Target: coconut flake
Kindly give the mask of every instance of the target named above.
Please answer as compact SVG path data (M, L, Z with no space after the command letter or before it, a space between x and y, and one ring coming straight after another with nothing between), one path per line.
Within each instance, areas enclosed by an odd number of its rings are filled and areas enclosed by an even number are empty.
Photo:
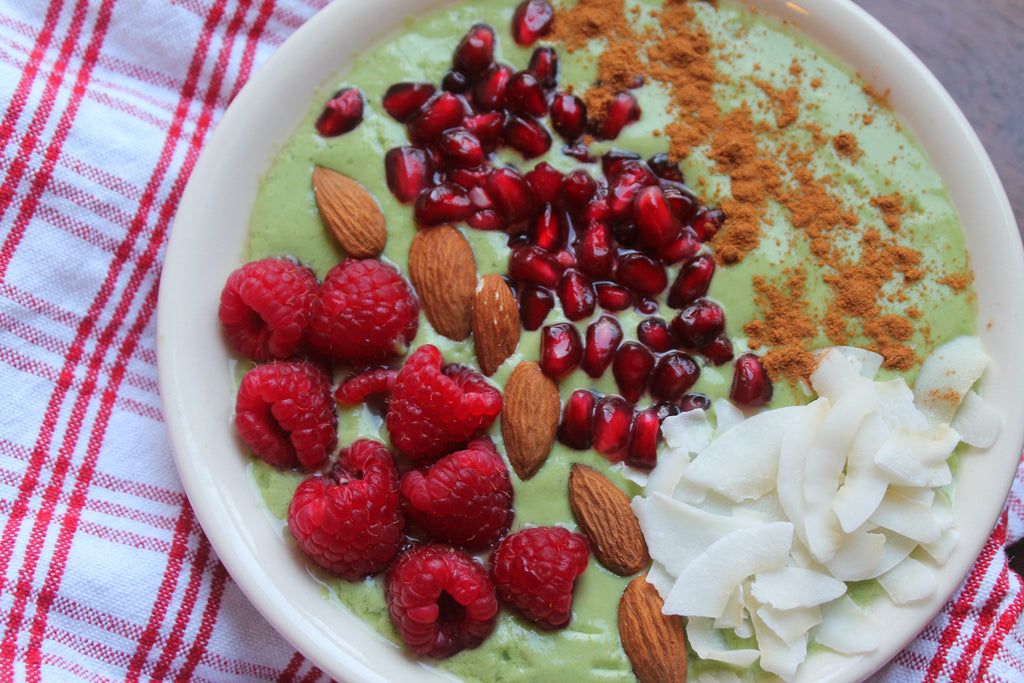
M813 439L821 423L831 408L831 402L826 398L819 398L807 405L804 411L784 433L780 448L776 489L780 504L786 515L793 524L798 537L806 544L804 501L804 470Z
M959 441L959 435L947 425L938 426L934 435L922 433L894 432L876 453L874 458L877 465L888 474L892 482L903 485L921 487L932 487L943 486L952 482L952 476L946 461L952 453Z
M932 543L938 541L942 531L942 527L936 517L931 504L909 497L903 490L891 488L869 520L877 525L920 543Z
M925 599L933 595L938 588L938 582L932 569L918 560L908 557L893 568L878 578L879 583L896 605L907 604Z
M751 595L759 602L779 610L813 607L834 600L847 592L845 583L816 570L792 566L788 566L779 570L757 574L751 585Z
M720 435L742 422L746 419L746 415L736 406L728 400L724 398L720 398L713 401L712 406L715 416L715 434Z
M923 362L914 386L915 403L933 425L950 423L964 396L981 376L990 361L984 350L979 338L970 336L960 336L936 348Z
M764 605L755 610L757 617L777 636L788 646L793 646L801 639L805 639L809 631L821 622L822 616L820 607L805 607L782 610Z
M701 659L718 661L740 667L748 667L758 660L760 653L758 649L730 649L721 630L714 627L711 619L696 617L690 617L687 621L686 632L688 644Z
M690 453L696 453L704 449L711 441L714 431L708 419L705 411L697 409L683 412L666 418L661 425L662 433L668 446L674 449L682 449Z
M879 634L883 631L877 621L861 610L851 598L846 596L824 607L822 622L815 631L815 640L820 644L842 654L850 655L871 652L880 645Z
M808 638L806 633L799 637L791 644L779 637L763 620L756 612L752 617L755 634L760 651L760 667L770 673L774 673L784 680L789 681L794 677L797 669L806 658Z
M986 402L975 391L968 391L952 420L951 427L960 435L961 440L972 446L980 448L988 448L994 444L1001 430L1002 417L998 410Z

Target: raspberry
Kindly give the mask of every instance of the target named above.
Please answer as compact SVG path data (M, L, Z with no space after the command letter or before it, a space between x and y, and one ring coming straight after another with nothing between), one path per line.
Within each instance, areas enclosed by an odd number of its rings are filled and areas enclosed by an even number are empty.
M332 268L325 277L317 297L313 300L307 340L312 350L333 362L355 366L364 366L401 356L417 333L420 307L412 288L396 269L376 259L356 259L348 258Z
M298 352L309 321L311 305L319 286L312 270L287 258L267 258L245 264L230 274L220 297L218 315L232 347L247 358L257 361L289 358Z
M506 537L491 556L491 575L500 597L518 609L522 615L544 629L557 629L567 625L572 615L573 588L576 577L586 569L589 557L589 546L585 537L560 527L537 527L522 530Z
M412 460L433 459L464 446L470 439L487 429L494 421L501 409L502 399L500 391L488 383L481 374L465 366L449 365L442 370L443 360L439 351L434 345L423 345L407 358L396 379L386 420L392 444Z
M330 378L325 370L307 361L280 361L257 366L248 372L241 381L236 398L235 423L239 435L259 458L278 468L315 468L325 461L336 443L336 416L331 395Z
M485 568L467 554L447 546L425 545L414 548L398 556L388 573L385 587L390 617L405 644L417 654L435 658L449 657L464 649L477 647L493 630L500 610L494 588Z
M404 511L408 519L425 531L435 540L450 543L472 551L482 551L493 547L510 526L514 515L512 506L513 492L508 470L489 439L481 438L470 442L466 449L449 454L431 466L408 471L402 478L400 486Z
M343 450L331 475L316 476L302 482L297 489L288 510L288 527L302 549L319 565L347 580L354 581L384 570L397 553L403 541L404 520L400 512L398 490L398 475L390 454L380 442L363 439Z
M372 397L383 395L390 396L397 376L397 371L392 369L370 369L345 379L335 391L334 396L335 400L342 405L353 406L360 404Z

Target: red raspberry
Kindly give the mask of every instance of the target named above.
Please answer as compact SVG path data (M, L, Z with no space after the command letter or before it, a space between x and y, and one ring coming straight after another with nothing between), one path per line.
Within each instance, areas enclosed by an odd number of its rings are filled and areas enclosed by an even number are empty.
M513 518L513 491L507 468L488 437L470 441L466 449L449 454L430 466L408 471L401 479L401 490L403 509L408 519L425 531L435 540L450 543L472 551L482 551L493 547L510 526Z
M397 370L377 368L367 370L347 378L339 385L334 394L335 400L342 405L351 406L359 405L372 397L381 396L390 396L397 376Z
M522 615L544 629L556 629L566 626L571 619L573 591L575 578L586 569L589 557L589 545L585 537L560 527L537 527L522 530L506 537L491 556L491 575L501 598L518 609Z
M412 288L396 269L376 259L356 259L348 258L332 268L325 277L318 296L313 301L307 339L313 351L336 363L360 366L386 361L403 355L418 330L420 306Z
M473 437L481 433L491 425L501 410L502 398L500 391L489 383L481 374L465 366L449 365L442 370L443 360L440 351L434 345L423 345L407 358L396 379L386 420L392 444L408 457L414 460L437 458L463 446Z
M438 545L426 545L413 548L398 557L388 572L385 587L390 617L406 645L417 654L435 658L449 657L464 649L476 647L493 632L499 610L494 588L485 568L470 556L451 547Z
M289 358L298 352L309 321L311 305L319 286L312 270L288 258L268 258L248 263L231 273L221 294L218 315L232 347L247 358L258 361Z
M316 476L302 482L297 489L288 510L288 526L299 545L317 564L347 580L354 581L384 570L397 553L403 541L404 520L400 511L398 491L398 475L390 454L380 442L359 439L341 453L339 460L330 476Z
M331 395L330 378L325 370L307 361L280 361L257 366L248 372L241 381L236 398L235 423L238 434L259 458L278 468L315 468L325 461L336 443L336 415Z

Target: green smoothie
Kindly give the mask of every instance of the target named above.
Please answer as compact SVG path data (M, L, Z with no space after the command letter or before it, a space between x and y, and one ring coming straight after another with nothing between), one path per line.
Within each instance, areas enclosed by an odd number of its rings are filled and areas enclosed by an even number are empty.
M843 65L786 26L733 5L695 2L693 22L713 46L708 56L720 77L713 88L721 119L742 110L767 142L762 152L800 160L777 168L780 190L758 200L759 235L740 257L719 265L709 295L723 306L736 353L766 350L763 340L750 340L750 321L769 319L764 287L790 279L799 266L803 315L821 323L812 342L817 348L835 345L836 331L827 324L847 278L855 279L871 250L863 235L874 231L891 251L902 247L915 251L914 268L878 284L871 320L907 320L913 329L892 335L921 358L942 341L975 331L976 315L972 288L952 276L971 272L957 215L928 159L889 110ZM244 260L287 254L311 265L320 277L344 256L319 217L311 183L312 168L323 165L356 179L377 199L388 223L388 242L383 256L405 273L409 246L416 231L409 206L396 202L386 185L382 158L388 149L407 144L405 129L382 111L381 96L390 85L401 81L438 82L450 67L453 48L474 22L490 23L499 37L495 60L523 69L532 51L516 47L507 30L515 6L506 0L483 0L447 8L408 22L403 30L355 59L354 66L311 97L306 117L265 175L252 215L251 232ZM578 581L572 622L562 631L542 632L505 610L494 633L481 647L432 664L469 681L545 681L571 674L578 681L633 680L631 667L621 647L615 623L619 597L629 579L610 574L593 559ZM567 472L572 462L583 462L606 472L631 496L639 492L602 455L557 446L536 477L524 483L515 477L515 529L533 525L575 525L566 497ZM687 116L675 106L669 85L650 78L634 91L644 115L613 142L591 144L595 157L614 146L646 157L669 150L671 126ZM724 163L713 139L690 146L680 164L687 181L713 206L735 203L740 175ZM795 227L801 196L801 174L811 174L843 208L842 227L826 235L842 252L843 267L837 270L836 259L818 259L822 244L805 227ZM358 615L385 638L399 642L388 619L381 578L350 584L313 570L330 600ZM367 103L363 121L353 132L325 140L312 127L325 100L341 86L360 87ZM571 52L555 42L561 62L558 87L586 91L597 74L596 59L608 45L601 37ZM291 493L301 478L254 461L250 472L271 513L283 521ZM506 235L463 229L476 254L478 274L507 271ZM340 443L365 437L388 441L380 418L361 408L340 411ZM437 344L447 361L476 365L472 342L454 343L436 334L424 317L414 344ZM732 367L704 364L696 390L713 398L727 395ZM525 332L517 351L492 378L501 387L519 360L538 358L539 334ZM565 172L581 164L561 153L558 139L548 155L528 162L512 153L503 157L524 172L543 159ZM811 395L802 381L779 378L772 407L807 401ZM610 372L596 384L580 370L559 383L563 401L580 385L616 394ZM639 26L656 26L650 16L660 3L630 0L626 14ZM865 324L844 329L847 344L870 346L880 338ZM626 340L635 339L640 314L619 314ZM913 380L918 365L909 362L882 372ZM898 210L889 210L871 198L898 197ZM499 426L490 434L503 453ZM796 124L782 123L796 108ZM660 312L667 321L675 313L666 307ZM561 318L557 305L547 322ZM576 323L582 333L590 320Z

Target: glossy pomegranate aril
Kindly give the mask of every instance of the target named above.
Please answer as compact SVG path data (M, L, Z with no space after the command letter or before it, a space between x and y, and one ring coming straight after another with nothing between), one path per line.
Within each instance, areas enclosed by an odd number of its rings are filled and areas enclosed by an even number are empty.
M618 137L625 126L638 120L641 114L640 108L635 98L631 93L623 91L615 94L612 99L602 120L595 123L592 129L596 137L606 140L612 140Z
M690 225L700 207L699 199L684 184L660 178L659 183L667 203L676 219L683 225Z
M580 240L578 247L577 261L581 270L593 279L609 279L614 272L615 260L615 249L611 230L605 223L594 221L587 225Z
M494 168L488 175L484 185L484 190L491 199L495 207L504 217L508 224L514 224L530 216L534 209L534 201L528 184L521 174L511 167Z
M664 421L667 418L677 415L682 412L680 408L676 403L661 401L652 406L656 411L660 423Z
M363 119L363 111L364 103L361 91L356 88L343 88L335 93L325 105L315 124L316 131L323 137L335 137L346 133L354 129Z
M625 456L625 450L629 442L633 413L632 405L622 397L612 394L600 398L595 404L592 422L592 445L595 450L615 460L622 460Z
M512 75L506 86L505 93L505 106L509 111L528 115L534 117L544 116L548 109L547 99L543 87L535 75L528 71L519 71Z
M609 211L614 218L620 220L631 216L632 209L635 198L643 188L657 184L656 179L648 168L639 161L630 160L623 163L621 167L610 179L607 199Z
M484 160L484 152L480 140L472 133L464 128L459 127L447 130L439 137L437 147L447 162L453 166L463 168L479 166Z
M590 377L597 378L602 376L609 366L623 338L623 332L616 318L612 316L603 315L588 326L585 335L585 347L581 367Z
M547 152L550 148L552 142L550 135L545 127L535 119L529 116L520 114L512 114L506 121L503 133L503 138L506 144L520 153L526 159L531 159Z
M599 304L604 310L613 311L618 311L625 310L633 306L635 300L635 296L632 291L623 286L608 282L597 282L595 285Z
M647 316L654 316L660 309L658 301L656 299L648 297L642 297L635 303L635 309L640 313Z
M658 255L663 262L667 264L671 264L688 259L696 255L701 248L701 244L692 228L688 226L682 228L677 238L658 250Z
M387 89L382 99L383 108L394 119L402 123L406 123L421 110L423 106L436 92L436 88L433 84L425 83L402 82L394 84Z
M521 288L518 299L520 318L524 330L531 331L539 329L554 306L554 296L551 291L535 285L527 284Z
M543 328L541 335L539 364L543 372L554 379L559 379L565 377L578 367L581 361L583 350L582 340L575 326L570 323L558 323Z
M493 62L495 35L494 30L486 24L475 24L462 39L456 48L453 55L453 65L454 69L470 77L476 76L482 72Z
M700 369L696 361L689 355L680 351L671 351L661 356L657 361L651 374L650 393L654 399L670 401L679 399L692 387L699 377Z
M556 288L561 277L562 270L552 254L535 245L526 244L513 249L509 259L508 275L518 282L537 285L552 290Z
M574 253L569 248L564 248L555 252L553 256L556 262L562 270L570 268L575 268L577 264Z
M553 253L559 250L564 244L566 237L563 225L551 204L545 204L533 219L530 226L529 235L530 242L547 251Z
M443 75L441 83L443 90L455 94L460 94L468 91L471 85L469 77L460 71L450 70Z
M483 166L473 168L453 168L449 170L446 175L446 180L459 185L467 190L484 186L488 173L487 169ZM483 203L489 206L491 201L489 199Z
M473 87L471 95L474 106L483 111L493 111L503 109L507 84L513 73L509 66L495 63L488 67Z
M385 155L384 161L386 181L389 189L398 201L405 203L412 203L421 192L432 185L434 171L432 159L429 153L425 149L414 147L398 147L389 150Z
M657 451L660 439L660 420L657 408L651 407L637 412L633 419L626 461L629 465L644 469L651 469L657 464Z
M563 273L557 287L557 292L563 312L568 320L575 321L588 317L593 313L596 306L596 293L590 280L577 270L570 268Z
M562 187L564 178L562 173L545 161L538 164L524 175L524 177L532 190L538 203L549 203L555 201Z
M595 161L595 157L591 153L587 144L582 142L576 142L563 145L562 152L565 156L573 158L583 163L591 163Z
M667 323L663 318L657 317L650 317L643 320L637 325L637 336L639 341L656 353L663 353L672 350L675 344Z
M597 183L589 173L582 169L575 169L563 178L560 189L562 199L568 208L573 211L580 211L593 197L597 190Z
M709 254L701 254L684 263L679 272L669 291L667 302L672 308L680 308L706 295L715 271L715 261Z
M588 223L592 221L598 221L607 222L611 221L612 217L607 198L598 187L598 192L596 196L586 204L581 213L581 218L584 223Z
M722 334L717 337L709 343L699 349L700 354L704 356L712 365L719 366L724 364L733 359L734 354L731 340L726 335Z
M766 405L771 400L773 393L773 385L759 358L753 354L743 354L737 358L734 367L734 375L729 394L730 399L743 406L754 407Z
M534 74L540 84L546 89L554 88L557 84L558 68L558 58L557 53L552 47L546 46L542 46L535 49L530 58L528 65L528 71Z
M581 98L570 93L562 92L555 94L550 107L550 115L552 127L566 141L574 141L580 138L586 131L587 115L586 105Z
M464 221L476 210L465 189L453 183L443 183L422 192L417 196L414 205L414 221L421 226L431 226Z
M632 210L633 219L638 229L641 242L648 246L656 249L668 244L679 236L681 227L669 206L662 190L659 186L655 185L641 189L634 200Z
M612 148L604 153L601 158L601 162L602 170L606 178L612 178L618 175L625 167L628 162L640 162L642 158L639 154L617 148Z
M684 178L679 166L678 162L672 161L668 154L660 153L651 157L647 162L648 166L658 178L671 181L678 183L684 183Z
M627 400L635 403L647 389L651 373L655 363L654 355L643 345L637 342L626 342L617 349L612 362L612 372L621 393Z
M719 305L707 299L699 299L685 306L671 322L670 328L674 336L681 346L690 349L697 350L708 344L724 331L725 325L724 313Z
M468 116L462 121L462 126L476 136L482 143L487 144L494 143L498 141L504 128L505 116L502 112L491 111Z
M634 290L642 295L655 296L665 289L668 283L665 268L659 261L645 254L633 252L619 258L616 270L616 281L621 284Z
M697 409L704 410L708 410L711 406L711 401L709 397L700 393L690 393L683 396L680 400L678 405L682 412L686 412Z
M713 208L699 211L692 223L695 232L700 240L706 242L713 238L718 232L725 220L725 214L721 209Z
M593 435L591 431L596 399L594 393L586 389L577 389L571 395L564 407L557 435L558 441L567 447L577 450L585 450L591 447Z
M546 0L523 0L514 11L511 23L511 31L514 41L519 45L524 47L529 46L548 33L552 27L554 16L554 10L551 4Z
M431 143L437 141L443 132L460 125L466 113L464 104L458 96L448 92L442 92L427 103L408 123L408 133L411 140L418 143Z
M495 209L486 208L475 210L466 220L467 224L474 229L485 231L497 231L504 230L506 226L504 219Z

